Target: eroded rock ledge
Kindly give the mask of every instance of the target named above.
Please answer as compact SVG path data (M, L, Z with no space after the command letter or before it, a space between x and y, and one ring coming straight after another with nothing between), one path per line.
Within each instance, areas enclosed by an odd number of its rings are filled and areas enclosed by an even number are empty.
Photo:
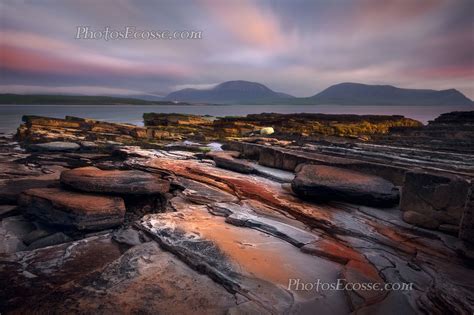
M119 124L68 116L63 119L34 116L23 116L24 124L18 129L17 138L30 143L56 141L71 141L76 142L85 141L85 146L91 141L102 143L110 141L132 144L141 144L145 142L178 141L184 139L202 141L206 141L259 134L267 135L274 134L280 137L291 139L300 138L311 140L315 137L335 136L355 138L359 137L367 138L373 135L387 133L392 126L411 127L422 126L419 122L402 116L348 115L298 114L269 114L249 115L245 117L228 117L218 118L214 117L179 114L166 114L144 113L144 128L127 124Z

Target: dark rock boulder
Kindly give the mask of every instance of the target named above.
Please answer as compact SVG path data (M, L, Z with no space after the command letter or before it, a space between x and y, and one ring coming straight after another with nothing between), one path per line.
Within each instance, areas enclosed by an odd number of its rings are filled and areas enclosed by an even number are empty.
M62 184L75 189L87 192L134 195L147 195L160 194L168 192L170 187L169 182L151 174L135 170L126 171L118 170L103 170L93 167L84 167L62 172L60 179Z
M301 197L317 201L323 201L336 200L365 205L385 207L397 204L399 196L398 191L390 182L379 177L341 168L319 165L311 165L307 164L301 166L296 169L296 176L292 183L292 188L295 193Z
M40 188L27 190L21 194L18 201L20 205L24 210L26 214L31 215L46 223L57 225L66 226L82 230L99 230L119 225L124 221L125 207L123 199L118 197L105 196L67 191L57 188Z

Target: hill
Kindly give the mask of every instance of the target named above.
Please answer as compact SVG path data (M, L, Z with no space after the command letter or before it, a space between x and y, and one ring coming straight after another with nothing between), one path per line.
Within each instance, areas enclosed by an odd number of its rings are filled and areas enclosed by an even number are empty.
M441 90L415 89L409 89L399 88L388 85L370 85L355 83L342 83L331 86L323 91L311 97L307 98L307 101L317 104L359 105L452 105L471 105L472 101L455 89Z
M209 89L193 89L189 88L170 93L165 98L166 100L175 101L180 101L204 103L233 104L241 103L256 102L260 103L265 102L269 102L271 103L279 99L290 99L294 97L284 93L276 92L264 85L259 83L239 80L237 81L227 81Z

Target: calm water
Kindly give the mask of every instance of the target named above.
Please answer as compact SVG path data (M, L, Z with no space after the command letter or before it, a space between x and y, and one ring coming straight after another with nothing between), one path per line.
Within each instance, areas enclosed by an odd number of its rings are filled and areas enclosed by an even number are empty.
M390 115L394 114L401 115L418 120L425 123L445 112L467 110L474 110L474 106L459 106L455 107L439 106L359 106L309 105L259 105L255 106L247 105L227 105L213 106L209 105L195 106L182 106L174 105L168 106L108 105L5 105L0 105L0 133L13 133L21 122L21 116L26 115L36 115L63 118L67 115L116 122L125 122L143 126L142 116L145 112L168 113L181 113L218 116L228 116L252 114L265 112L286 113L315 113L338 114L383 114Z

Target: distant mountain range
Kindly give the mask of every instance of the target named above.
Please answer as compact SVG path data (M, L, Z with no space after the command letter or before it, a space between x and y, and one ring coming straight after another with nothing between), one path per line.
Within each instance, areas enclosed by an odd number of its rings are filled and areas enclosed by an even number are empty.
M264 85L259 83L239 80L237 81L227 81L209 89L195 89L189 88L170 93L165 98L166 100L177 101L187 101L203 103L232 104L258 102L272 102L281 99L290 99L295 97L288 94L276 92Z
M471 105L472 101L457 90L453 89L439 91L435 90L405 89L387 85L368 85L356 83L343 83L334 85L311 97L295 97L284 93L276 92L262 84L248 81L229 81L220 84L210 89L184 89L168 94L164 99L169 100L204 103L231 104L255 104L320 105L324 104L347 105L449 105L453 106L462 105Z
M286 105L367 105L394 106L427 105L461 106L474 105L472 101L460 92L454 89L443 90L411 89L398 88L390 85L370 85L355 83L342 83L331 86L319 93L310 97L295 97L291 95L275 91L260 83L239 80L237 81L228 81L208 89L184 89L170 93L161 100L161 96L147 94L141 95L132 95L124 97L104 96L56 95L34 95L0 94L0 104L94 104L98 105L119 104L154 105L167 105L179 103L208 104L273 105L275 104Z

